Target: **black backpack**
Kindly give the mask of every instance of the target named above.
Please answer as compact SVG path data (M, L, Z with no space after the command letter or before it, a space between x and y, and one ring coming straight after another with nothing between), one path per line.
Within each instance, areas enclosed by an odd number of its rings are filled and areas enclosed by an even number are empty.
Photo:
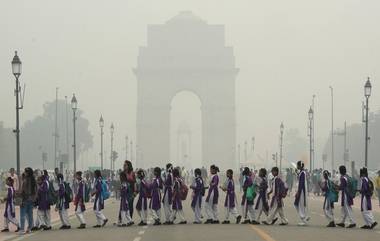
M71 201L72 203L73 197L73 193L69 183L65 182L64 183L65 192L64 196L66 201L70 203Z

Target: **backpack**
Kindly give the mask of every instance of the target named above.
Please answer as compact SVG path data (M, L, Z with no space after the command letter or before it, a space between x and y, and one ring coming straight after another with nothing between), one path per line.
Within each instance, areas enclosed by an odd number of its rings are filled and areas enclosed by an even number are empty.
M355 197L357 193L357 187L358 183L357 180L349 176L347 176L347 188L348 194L349 194L351 198L355 198Z
M73 197L73 193L69 183L65 182L64 183L65 192L64 196L66 201L70 203L71 201L72 203Z
M188 193L188 189L187 185L182 182L183 181L178 182L180 183L179 194L180 197L182 201L186 200Z
M373 182L369 179L368 180L369 190L370 196L372 196L374 192L374 186Z
M50 181L48 181L48 199L49 205L55 205L57 203L58 199L58 195L53 186L53 183Z
M333 186L331 181L329 179L328 184L327 198L331 201L329 202L338 202L339 193L334 186Z
M84 190L85 188L84 193L84 198L83 196L84 202L89 202L90 200L90 195L91 189L89 184L85 183L84 184Z
M105 180L102 180L101 183L101 195L103 199L103 200L107 200L110 196L110 192L107 184Z
M282 198L286 198L288 194L288 188L287 184L285 184L280 178L279 193Z
M255 199L256 195L255 185L252 184L251 186L247 187L246 194L246 199L249 201L253 201Z

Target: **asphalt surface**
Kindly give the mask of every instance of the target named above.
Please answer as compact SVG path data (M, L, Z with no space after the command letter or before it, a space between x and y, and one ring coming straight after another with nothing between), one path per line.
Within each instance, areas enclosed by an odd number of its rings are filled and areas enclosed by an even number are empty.
M324 217L322 209L322 198L310 196L309 200L309 210L311 218L310 225L303 227L297 226L298 220L296 212L292 204L294 198L289 196L286 200L285 213L289 221L289 226L281 226L275 225L271 226L242 224L237 225L233 224L226 225L220 224L207 224L196 225L192 224L193 220L193 214L190 208L190 202L185 202L185 213L188 224L184 225L158 226L149 225L144 227L134 226L122 228L112 225L116 220L119 204L116 200L109 200L106 204L105 215L109 218L109 223L103 228L97 229L91 228L96 223L94 215L91 208L91 204L87 204L87 211L85 215L87 222L87 229L83 230L75 229L79 224L75 216L71 216L71 220L72 230L58 230L60 223L56 221L52 231L40 231L30 234L20 236L13 233L3 234L0 236L2 240L17 241L21 240L28 241L47 241L88 240L95 241L99 240L126 241L167 241L171 240L182 241L229 241L233 240L246 241L254 241L258 240L271 241L294 241L335 240L339 241L358 240L362 241L369 240L373 241L380 240L380 228L379 226L373 230L362 230L357 228L364 224L359 207L359 198L356 198L356 204L354 208L354 214L358 227L353 229L339 228L326 228L327 221ZM219 207L219 217L222 222L224 216L224 209L222 205L225 196L222 194ZM374 213L376 220L380 221L380 211L377 200L374 203ZM340 206L336 204L335 213L336 220L340 220ZM134 216L135 223L139 222L138 217Z

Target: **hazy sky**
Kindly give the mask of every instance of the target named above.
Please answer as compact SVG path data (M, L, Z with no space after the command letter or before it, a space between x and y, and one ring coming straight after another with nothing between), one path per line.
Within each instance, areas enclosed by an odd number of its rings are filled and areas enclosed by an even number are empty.
M370 100L372 110L380 108L380 88L377 84L380 70L380 2L376 0L284 0L272 1L240 0L93 0L17 0L1 0L0 5L0 118L7 127L13 127L15 118L14 107L14 79L11 73L10 62L16 49L23 63L21 81L27 85L25 104L21 117L23 122L41 114L43 103L55 98L55 86L60 88L60 99L75 92L81 109L90 121L96 149L88 155L97 157L99 151L98 120L101 112L108 127L112 120L116 125L117 150L121 151L126 133L134 138L135 132L136 98L136 79L131 69L137 65L138 47L146 44L147 24L163 24L181 11L188 10L211 24L225 24L226 44L234 47L237 67L241 69L236 82L237 123L238 143L256 135L256 151L264 156L266 151L276 151L280 121L284 121L285 128L299 128L306 136L307 114L313 94L316 94L316 118L317 138L321 143L326 140L330 126L330 94L329 85L333 85L335 92L336 126L343 126L344 119L351 123L361 121L361 102L363 98L363 85L367 76L373 77L373 94Z

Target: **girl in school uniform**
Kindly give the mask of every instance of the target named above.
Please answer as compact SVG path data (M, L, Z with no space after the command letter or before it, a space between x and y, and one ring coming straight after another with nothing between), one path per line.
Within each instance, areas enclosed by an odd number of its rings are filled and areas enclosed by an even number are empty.
M247 197L247 192L248 188L253 188L254 183L253 182L251 175L252 174L249 168L245 167L243 171L243 194L241 204L242 209L242 213L244 218L243 224L247 224L255 222L255 218L253 206L254 204L254 200L253 198Z
M80 226L76 227L79 229L85 229L86 227L86 222L84 218L85 206L86 186L85 182L82 178L82 173L81 171L77 171L75 175L76 177L78 187L77 190L74 201L75 211L76 216L80 223Z
M97 228L104 227L108 221L108 220L102 212L105 206L104 203L104 199L102 195L102 190L103 182L101 172L100 170L96 170L94 173L95 177L94 189L91 196L95 196L93 209L96 216L97 221L97 225L96 225L92 227Z
M352 228L356 227L356 224L354 220L352 208L353 202L353 198L349 191L349 178L350 178L347 174L346 167L342 165L342 166L339 167L339 171L340 175L341 175L340 180L339 190L341 190L341 205L342 219L340 223L336 224L337 226L341 227L345 227L345 221L348 217L349 221L349 225L346 227L348 228Z
M165 178L164 183L164 188L163 201L162 199L165 216L165 220L164 224L166 225L171 223L170 220L170 219L172 212L172 202L173 196L172 198L173 192L173 177L172 172L173 168L172 164L168 163L166 166Z
M370 188L370 182L368 178L368 173L367 168L363 167L364 168L360 169L361 184L360 194L361 192L361 210L363 218L365 222L365 225L360 228L365 229L373 229L377 224L377 223L374 219L374 217L372 211L372 207L371 198L372 194Z
M50 207L48 195L49 185L49 183L46 176L43 175L38 177L37 182L38 186L37 193L37 202L38 208L37 215L39 227L39 229L47 230L51 230L50 217L51 217L50 212Z
M225 220L221 223L224 224L230 224L229 217L231 213L236 219L236 224L239 224L241 220L241 216L238 212L236 208L236 200L235 187L233 177L233 173L232 169L228 169L226 173L227 178L225 184L222 188L222 190L226 192L226 196L224 204L224 206L226 210L226 215Z
M121 184L120 191L120 207L119 212L120 218L120 222L117 227L124 227L133 225L129 210L128 193L129 192L128 188L129 188L127 181L127 176L125 172L120 172L120 180Z
M334 200L335 202L333 195L334 184L330 179L330 174L326 169L323 173L324 182L321 184L321 188L324 193L325 198L324 200L323 209L325 216L329 222L327 226L328 227L336 227L334 219L334 212L333 214L334 206Z
M175 168L173 171L174 185L173 189L173 193L172 210L173 210L172 215L170 220L170 224L173 224L174 220L177 218L177 214L180 221L178 224L186 224L187 222L184 215L180 191L183 180L181 179L180 172L179 168Z
M19 230L19 224L16 218L15 213L15 204L14 200L15 194L15 190L13 186L14 182L14 180L11 176L6 179L7 191L7 197L3 200L6 201L4 216L4 229L0 231L3 232L9 232L9 223L10 223L14 224L17 228L16 232L20 231Z
M147 224L147 217L148 213L147 208L148 208L147 199L147 195L149 186L145 180L145 175L144 171L141 169L137 171L138 185L138 191L139 195L138 200L136 205L136 209L141 220L139 224L137 225L142 226L148 225Z
M207 219L205 223L208 224L212 223L213 224L217 224L219 223L218 216L218 207L217 209L219 193L218 189L219 179L219 178L217 174L219 172L219 168L215 165L211 165L210 167L210 171L211 175L209 188L208 190L208 194L206 198L205 207Z
M256 216L255 222L251 223L254 224L260 224L260 218L263 212L264 212L264 214L268 216L269 207L268 204L267 197L268 181L266 175L267 177L267 171L264 167L259 170L259 175L257 179L258 187L258 196L256 200L255 210Z
M204 194L204 183L202 177L201 169L198 168L194 170L195 179L190 187L193 191L192 195L192 199L191 206L194 213L195 218L193 223L196 224L201 224L201 219L202 217L201 212L202 202L202 198Z
M161 168L157 167L155 167L153 173L154 173L154 177L152 181L150 189L151 193L151 198L149 206L151 210L153 219L154 219L154 224L152 225L161 225L161 191L163 187L163 185L161 177Z
M308 210L307 189L308 191L307 184L307 178L306 173L304 169L304 164L302 161L298 161L297 164L297 170L299 170L298 177L298 189L296 193L295 198L294 205L301 220L301 222L297 225L301 226L305 226L310 219L308 215Z
M59 229L70 229L71 227L69 220L68 213L67 209L69 209L69 201L71 200L67 200L65 183L64 183L63 179L63 175L59 173L58 175L57 173L58 185L58 199L55 210L59 212L59 215L62 225Z

